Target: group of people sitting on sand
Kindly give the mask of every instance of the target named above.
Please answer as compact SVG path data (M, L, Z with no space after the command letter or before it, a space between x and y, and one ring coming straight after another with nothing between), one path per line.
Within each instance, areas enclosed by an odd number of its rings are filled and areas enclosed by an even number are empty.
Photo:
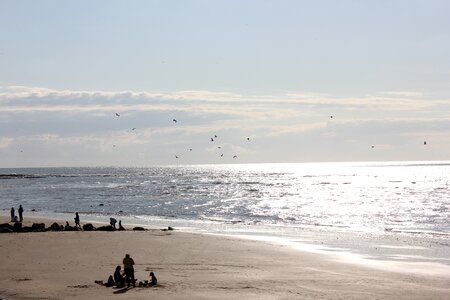
M112 287L114 286L118 288L124 288L126 283L127 287L129 287L132 285L136 288L136 280L134 276L134 261L129 254L126 254L124 260L123 258L123 262L124 268L122 273L120 264L117 266L113 275L110 275L106 283L105 284L101 281L96 282L104 285L108 287ZM157 279L154 273L150 271L149 277L150 275L150 280L139 281L138 287L151 287L157 285Z

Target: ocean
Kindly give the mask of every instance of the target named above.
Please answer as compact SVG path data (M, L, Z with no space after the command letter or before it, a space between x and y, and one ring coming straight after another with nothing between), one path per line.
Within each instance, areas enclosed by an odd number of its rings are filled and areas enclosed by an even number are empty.
M73 223L74 212L79 212L82 222L93 221L108 222L111 216L121 220L124 225L133 224L159 228L170 226L183 230L207 233L228 234L254 238L283 241L323 251L342 251L380 260L432 261L450 265L450 162L366 162L362 163L320 163L162 166L136 168L102 167L76 168L42 168L0 169L0 210L7 216L11 207L23 206L27 215L66 219Z

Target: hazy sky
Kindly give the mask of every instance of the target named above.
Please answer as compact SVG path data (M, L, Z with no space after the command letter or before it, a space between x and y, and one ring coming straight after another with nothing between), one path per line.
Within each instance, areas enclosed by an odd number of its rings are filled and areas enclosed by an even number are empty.
M169 1L36 1L0 0L0 167L132 165L226 163L403 160L450 160L450 1L244 1Z

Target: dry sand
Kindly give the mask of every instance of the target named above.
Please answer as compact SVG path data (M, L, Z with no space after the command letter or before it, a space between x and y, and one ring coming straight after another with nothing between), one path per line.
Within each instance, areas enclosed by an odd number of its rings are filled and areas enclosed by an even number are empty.
M0 254L2 258L0 277L0 298L15 299L206 299L450 299L450 274L431 275L390 272L388 263L385 271L337 261L332 256L300 251L279 244L228 237L172 231L151 230L143 232L68 232L12 233L0 234ZM154 271L158 279L159 286L148 288L131 288L127 290L104 287L94 283L95 280L105 280L114 272L115 266L120 265L126 252L130 254L136 263L135 268L137 280L148 280L149 271ZM0 223L8 222L7 218L1 216ZM47 227L54 221L46 220Z

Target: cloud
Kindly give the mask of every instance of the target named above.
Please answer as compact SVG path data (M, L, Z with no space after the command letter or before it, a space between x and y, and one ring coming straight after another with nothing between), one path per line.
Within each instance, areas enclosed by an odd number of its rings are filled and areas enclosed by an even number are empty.
M174 153L182 157L184 163L216 163L218 158L217 146L221 145L224 153L223 162L231 157L230 162L294 161L299 159L330 160L348 159L358 149L365 149L373 143L378 144L377 149L398 154L400 145L410 143L419 145L422 139L428 138L442 141L435 157L446 158L449 152L447 134L450 130L450 101L443 99L432 99L423 94L403 92L385 92L357 97L336 97L328 95L311 93L287 93L275 95L254 95L224 92L193 90L172 92L100 91L84 91L62 90L34 87L10 86L0 88L0 162L4 165L27 165L69 165L75 157L77 165L116 165L139 164L143 162L150 164L173 163ZM212 143L210 139L215 133L220 137ZM239 155L239 161L231 159L234 154ZM359 159L368 154L354 154ZM19 156L17 149L25 149Z
M385 92L380 95L370 95L358 97L332 97L320 94L306 93L289 93L278 95L248 95L225 92L203 91L151 92L120 91L116 92L102 91L82 91L60 90L36 87L10 86L0 88L0 112L30 111L43 112L67 111L84 113L89 112L95 113L121 111L135 111L174 110L187 111L222 112L241 115L240 108L250 109L255 113L275 107L284 114L292 107L330 106L344 108L388 109L397 110L417 110L438 105L450 105L450 100L436 100L421 98L422 94L414 92Z
M0 137L0 149L4 149L10 146L13 140L12 138Z
M423 93L419 92L403 91L386 91L388 92L384 92L380 93L383 94L391 96L401 97L412 98L423 96Z

